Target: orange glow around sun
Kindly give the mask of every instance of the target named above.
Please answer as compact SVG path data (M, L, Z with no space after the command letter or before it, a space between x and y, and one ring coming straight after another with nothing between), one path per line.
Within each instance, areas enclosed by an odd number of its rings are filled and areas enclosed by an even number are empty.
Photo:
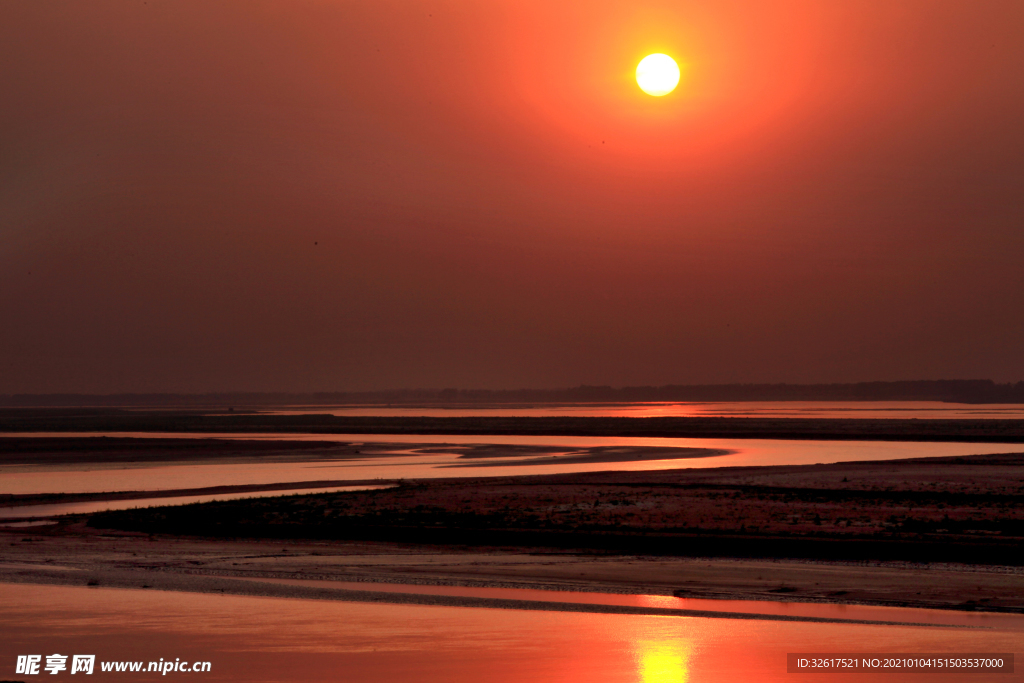
M538 132L548 152L557 148L561 157L602 153L620 169L670 169L684 163L721 164L736 156L748 157L764 142L763 131L777 123L805 91L814 69L819 25L824 12L784 3L745 4L737 0L720 5L681 5L664 2L639 8L605 0L595 0L595 12L582 20L578 12L570 12L559 6L527 2L519 5L509 24L515 50L509 47L508 80L526 127ZM669 68L662 77L646 72L653 55ZM663 85L648 84L648 78L664 78Z

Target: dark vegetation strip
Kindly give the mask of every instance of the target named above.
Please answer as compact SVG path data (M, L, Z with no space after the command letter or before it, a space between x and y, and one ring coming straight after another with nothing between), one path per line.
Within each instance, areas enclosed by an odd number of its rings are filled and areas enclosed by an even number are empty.
M648 490L659 489L731 493L738 498L773 497L784 500L799 500L807 502L823 502L838 503L856 501L880 501L906 503L916 505L941 505L952 507L975 505L1021 505L1024 500L1021 495L1011 494L950 492L946 491L925 491L817 488L730 484L617 482L609 479L604 485ZM578 487L578 484L551 482L521 482L522 486L536 485Z
M94 528L219 538L292 540L299 539L391 542L449 546L538 548L663 556L818 559L825 560L940 562L960 562L1017 566L1024 564L1020 539L1002 539L952 540L942 537L932 539L882 538L794 537L700 531L669 533L588 530L580 531L509 529L439 528L426 526L362 525L302 526L253 522L220 522L205 517L193 520L128 517L119 511L96 514L87 522Z
M784 495L758 487L686 491L689 499L672 501L657 484L638 489L607 485L550 486L550 490L537 492L535 485L439 483L409 485L383 491L303 496L107 512L90 516L89 526L150 533L230 538L317 539L357 541L384 541L438 545L533 547L646 555L813 558L835 560L889 560L1024 565L1024 524L1014 497L931 493L932 504L916 501L912 506L874 492L860 492L850 503L847 490L791 489ZM949 495L972 495L972 509L948 504ZM863 528L847 527L850 519L867 521ZM656 506L644 513L644 504Z
M263 406L369 404L398 404L402 405L544 403L622 403L660 401L935 401L970 403L1024 403L1024 382L999 384L990 380L929 380L827 384L752 384L674 385L619 387L585 385L562 389L471 390L451 388L352 392L311 392L307 393L253 392L190 394L157 393L91 394L28 394L0 395L0 406L72 406L71 411L84 406L128 406L151 407L208 406L232 407L237 406Z

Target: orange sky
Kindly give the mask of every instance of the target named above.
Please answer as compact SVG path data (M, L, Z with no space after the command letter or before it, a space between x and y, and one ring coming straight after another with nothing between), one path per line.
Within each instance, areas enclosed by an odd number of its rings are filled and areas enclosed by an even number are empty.
M814 382L973 377L1024 380L1024 4L993 1L634 2L537 0L119 0L86 3L8 2L0 11L0 392L68 391L330 390L448 386L493 388L722 382ZM670 53L683 66L680 87L664 99L645 96L632 79L637 61L650 52Z

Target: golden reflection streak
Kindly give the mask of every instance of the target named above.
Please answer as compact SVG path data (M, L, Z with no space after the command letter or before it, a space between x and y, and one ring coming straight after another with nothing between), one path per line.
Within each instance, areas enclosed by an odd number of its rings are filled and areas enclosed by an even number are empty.
M689 646L684 643L668 641L642 641L637 644L639 682L644 683L686 683L688 676Z

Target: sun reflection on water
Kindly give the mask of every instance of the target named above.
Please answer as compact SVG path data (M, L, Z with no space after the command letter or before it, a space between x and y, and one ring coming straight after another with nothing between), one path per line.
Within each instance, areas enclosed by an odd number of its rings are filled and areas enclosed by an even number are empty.
M659 641L638 643L637 651L639 682L644 683L685 683L688 679L688 669L689 649L684 643Z

